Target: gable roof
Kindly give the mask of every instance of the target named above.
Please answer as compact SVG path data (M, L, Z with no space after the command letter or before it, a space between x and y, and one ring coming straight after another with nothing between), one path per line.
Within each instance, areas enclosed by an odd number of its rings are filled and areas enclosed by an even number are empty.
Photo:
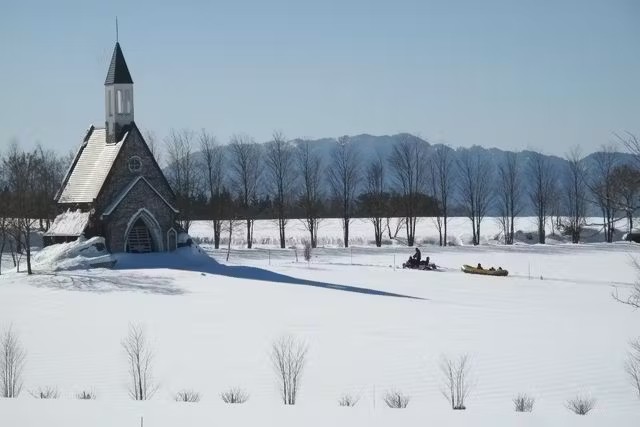
M129 192L141 181L147 184L166 205L176 213L180 212L166 200L160 193L146 178L142 176L138 176L131 181L114 200L110 205L106 207L102 215L110 215L124 199Z
M58 203L90 203L96 198L121 148L129 133L125 132L120 142L113 144L106 143L106 129L91 128L77 154L73 164L69 171L57 198Z
M105 85L120 84L132 84L133 82L122 51L118 42L117 41L113 52L105 83Z

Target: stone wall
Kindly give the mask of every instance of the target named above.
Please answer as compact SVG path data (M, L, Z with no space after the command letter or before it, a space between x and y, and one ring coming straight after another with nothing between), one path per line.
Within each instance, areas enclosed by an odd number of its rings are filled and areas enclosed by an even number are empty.
M101 213L123 190L128 185L138 176L143 175L163 197L170 203L175 206L175 201L172 193L165 179L162 171L158 167L144 141L135 128L132 128L126 140L120 143L123 144L117 157L97 199L95 207L97 212ZM138 156L142 162L141 170L137 172L131 172L128 165L129 159L133 156Z
M111 214L103 218L103 228L108 247L111 252L123 252L124 250L127 226L135 220L134 216L144 208L159 223L159 236L160 242L155 242L157 246L161 246L161 250L168 250L167 233L174 225L174 212L163 201L149 186L146 182L140 180ZM156 239L152 232L155 241Z

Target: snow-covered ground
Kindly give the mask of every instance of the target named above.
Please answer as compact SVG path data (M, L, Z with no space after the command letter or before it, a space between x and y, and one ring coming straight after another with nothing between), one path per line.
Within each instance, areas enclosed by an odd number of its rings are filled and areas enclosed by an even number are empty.
M12 324L28 352L24 392L18 399L0 399L0 426L139 426L143 416L145 426L377 426L470 425L493 426L637 426L640 422L640 400L629 383L623 367L629 340L640 335L640 313L612 300L611 291L626 292L637 278L631 259L640 256L640 246L626 243L557 244L547 245L423 247L423 253L444 269L440 273L395 269L413 250L394 243L378 249L366 246L370 224L354 224L353 236L364 244L351 249L328 247L340 237L339 223L326 221L320 231L326 247L314 251L311 264L302 261L300 249L274 250L275 227L265 222L256 224L257 250L233 249L229 263L224 262L227 253L202 244L203 254L182 248L177 254L120 255L116 269L70 270L27 275L10 273L0 276L0 327ZM126 394L127 364L120 344L130 322L144 324L155 347L155 374L161 388L150 402L132 402ZM292 334L309 342L309 354L298 404L294 408L281 405L269 356L272 341L284 334ZM464 412L452 411L441 394L440 361L443 355L453 356L466 353L472 356L473 391ZM509 269L507 279L462 274L460 264L480 262ZM564 407L566 399L585 393L597 399L596 407L587 417L576 416ZM241 386L251 394L248 402L238 406L224 405L218 394L232 386ZM381 395L393 388L412 396L408 409L386 409ZM537 397L533 413L514 413L511 398L521 391ZM56 386L62 394L58 400L36 400L27 392L42 386ZM203 394L199 404L173 402L173 393L189 387ZM356 408L339 408L336 400L345 391L362 397ZM88 388L97 394L96 401L76 401L74 394ZM452 235L464 240L466 223L452 224ZM207 223L195 223L191 235L207 237ZM429 223L424 220L418 234L420 239L430 239ZM291 229L292 242L305 236ZM486 223L487 236L499 229Z

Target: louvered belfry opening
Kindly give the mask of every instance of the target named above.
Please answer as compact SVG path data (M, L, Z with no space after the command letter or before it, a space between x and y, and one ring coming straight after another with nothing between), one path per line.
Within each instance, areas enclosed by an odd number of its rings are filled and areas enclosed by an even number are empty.
M151 236L151 232L142 218L138 218L131 228L127 237L127 242L126 251L133 253L146 253L155 251L155 248L153 240Z

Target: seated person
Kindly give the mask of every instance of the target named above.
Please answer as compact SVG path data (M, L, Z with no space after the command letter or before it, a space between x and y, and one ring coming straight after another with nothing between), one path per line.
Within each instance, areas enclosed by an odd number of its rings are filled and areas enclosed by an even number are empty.
M491 271L495 271L497 270L493 267L492 267L488 270Z
M483 270L483 266L482 268L481 263L478 263L476 268L479 270Z

